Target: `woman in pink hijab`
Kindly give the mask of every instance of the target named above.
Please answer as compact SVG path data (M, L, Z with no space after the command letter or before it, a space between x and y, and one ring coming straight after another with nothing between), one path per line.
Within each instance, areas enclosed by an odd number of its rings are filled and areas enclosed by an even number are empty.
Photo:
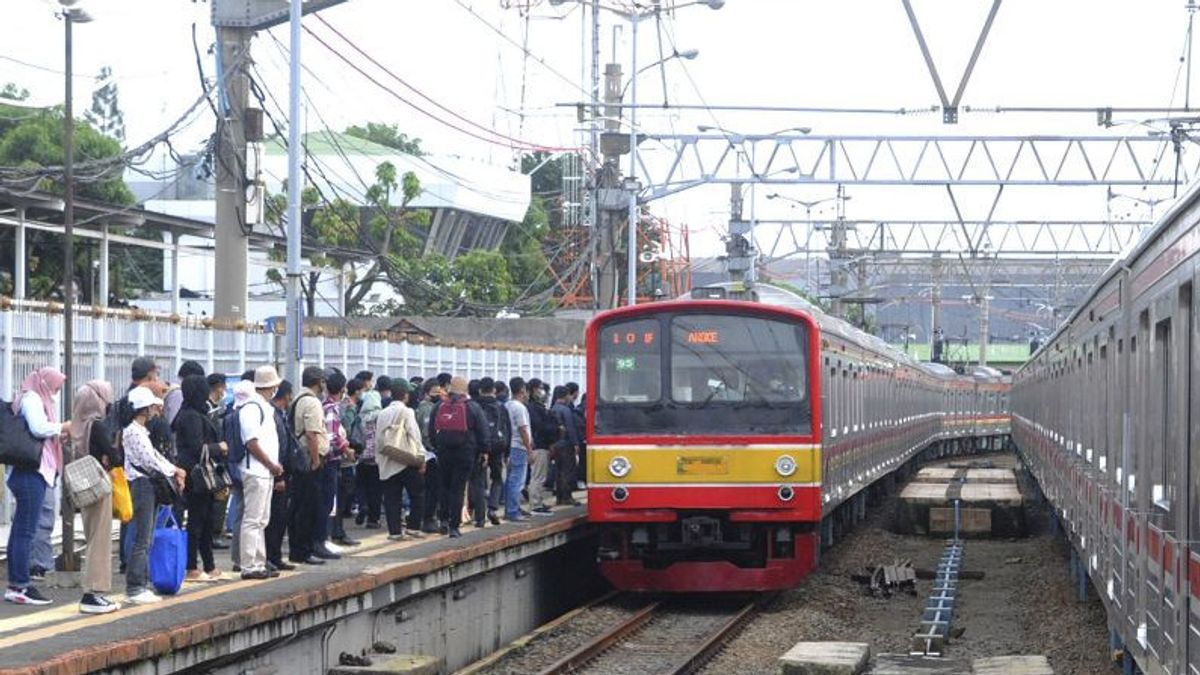
M33 543L38 527L39 517L47 490L55 485L63 463L61 437L70 433L70 422L59 422L58 405L54 398L61 391L67 376L53 368L45 367L34 371L25 379L13 404L14 413L22 417L35 437L44 439L39 468L13 467L6 483L16 502L8 543L8 585L5 592L5 600L16 604L31 605L45 605L52 602L30 583L30 562Z

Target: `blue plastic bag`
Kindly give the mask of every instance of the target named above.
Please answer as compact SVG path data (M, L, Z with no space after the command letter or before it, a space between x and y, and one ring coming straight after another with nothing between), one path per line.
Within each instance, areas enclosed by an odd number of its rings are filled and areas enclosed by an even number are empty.
M187 533L180 528L170 506L161 505L157 514L153 541L149 553L149 577L154 588L159 594L174 595L180 590L186 573L187 551Z

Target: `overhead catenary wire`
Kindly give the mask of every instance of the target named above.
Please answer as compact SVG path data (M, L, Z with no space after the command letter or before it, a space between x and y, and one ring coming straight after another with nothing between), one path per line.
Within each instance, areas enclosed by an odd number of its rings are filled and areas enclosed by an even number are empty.
M308 27L304 25L304 30L331 53L374 85L406 105L436 122L477 140L514 149L537 150L552 152L573 150L573 148L537 145L520 142L514 142L491 136L461 126L430 112L377 79L353 61L336 49ZM499 132L492 131L487 133L500 135Z

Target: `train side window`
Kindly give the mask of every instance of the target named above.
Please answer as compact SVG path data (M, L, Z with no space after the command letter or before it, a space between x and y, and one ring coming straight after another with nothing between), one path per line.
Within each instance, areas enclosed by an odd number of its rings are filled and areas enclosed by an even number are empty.
M1149 380L1153 416L1147 430L1155 456L1151 466L1155 472L1151 490L1151 499L1156 508L1170 512L1175 491L1173 486L1174 475L1171 458L1173 442L1170 413L1172 386L1174 375L1171 365L1172 324L1169 318L1155 324L1154 339L1153 372L1157 381Z

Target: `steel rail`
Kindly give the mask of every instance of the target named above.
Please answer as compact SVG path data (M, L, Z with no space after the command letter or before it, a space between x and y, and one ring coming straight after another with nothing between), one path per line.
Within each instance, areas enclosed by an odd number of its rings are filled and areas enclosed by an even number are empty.
M730 640L737 635L756 614L761 601L752 601L743 607L714 633L702 643L677 667L671 671L671 675L690 675L704 666Z
M538 675L556 675L573 672L592 660L627 636L647 623L660 606L661 602L654 602L641 609L627 620L580 647L558 661L540 671Z

